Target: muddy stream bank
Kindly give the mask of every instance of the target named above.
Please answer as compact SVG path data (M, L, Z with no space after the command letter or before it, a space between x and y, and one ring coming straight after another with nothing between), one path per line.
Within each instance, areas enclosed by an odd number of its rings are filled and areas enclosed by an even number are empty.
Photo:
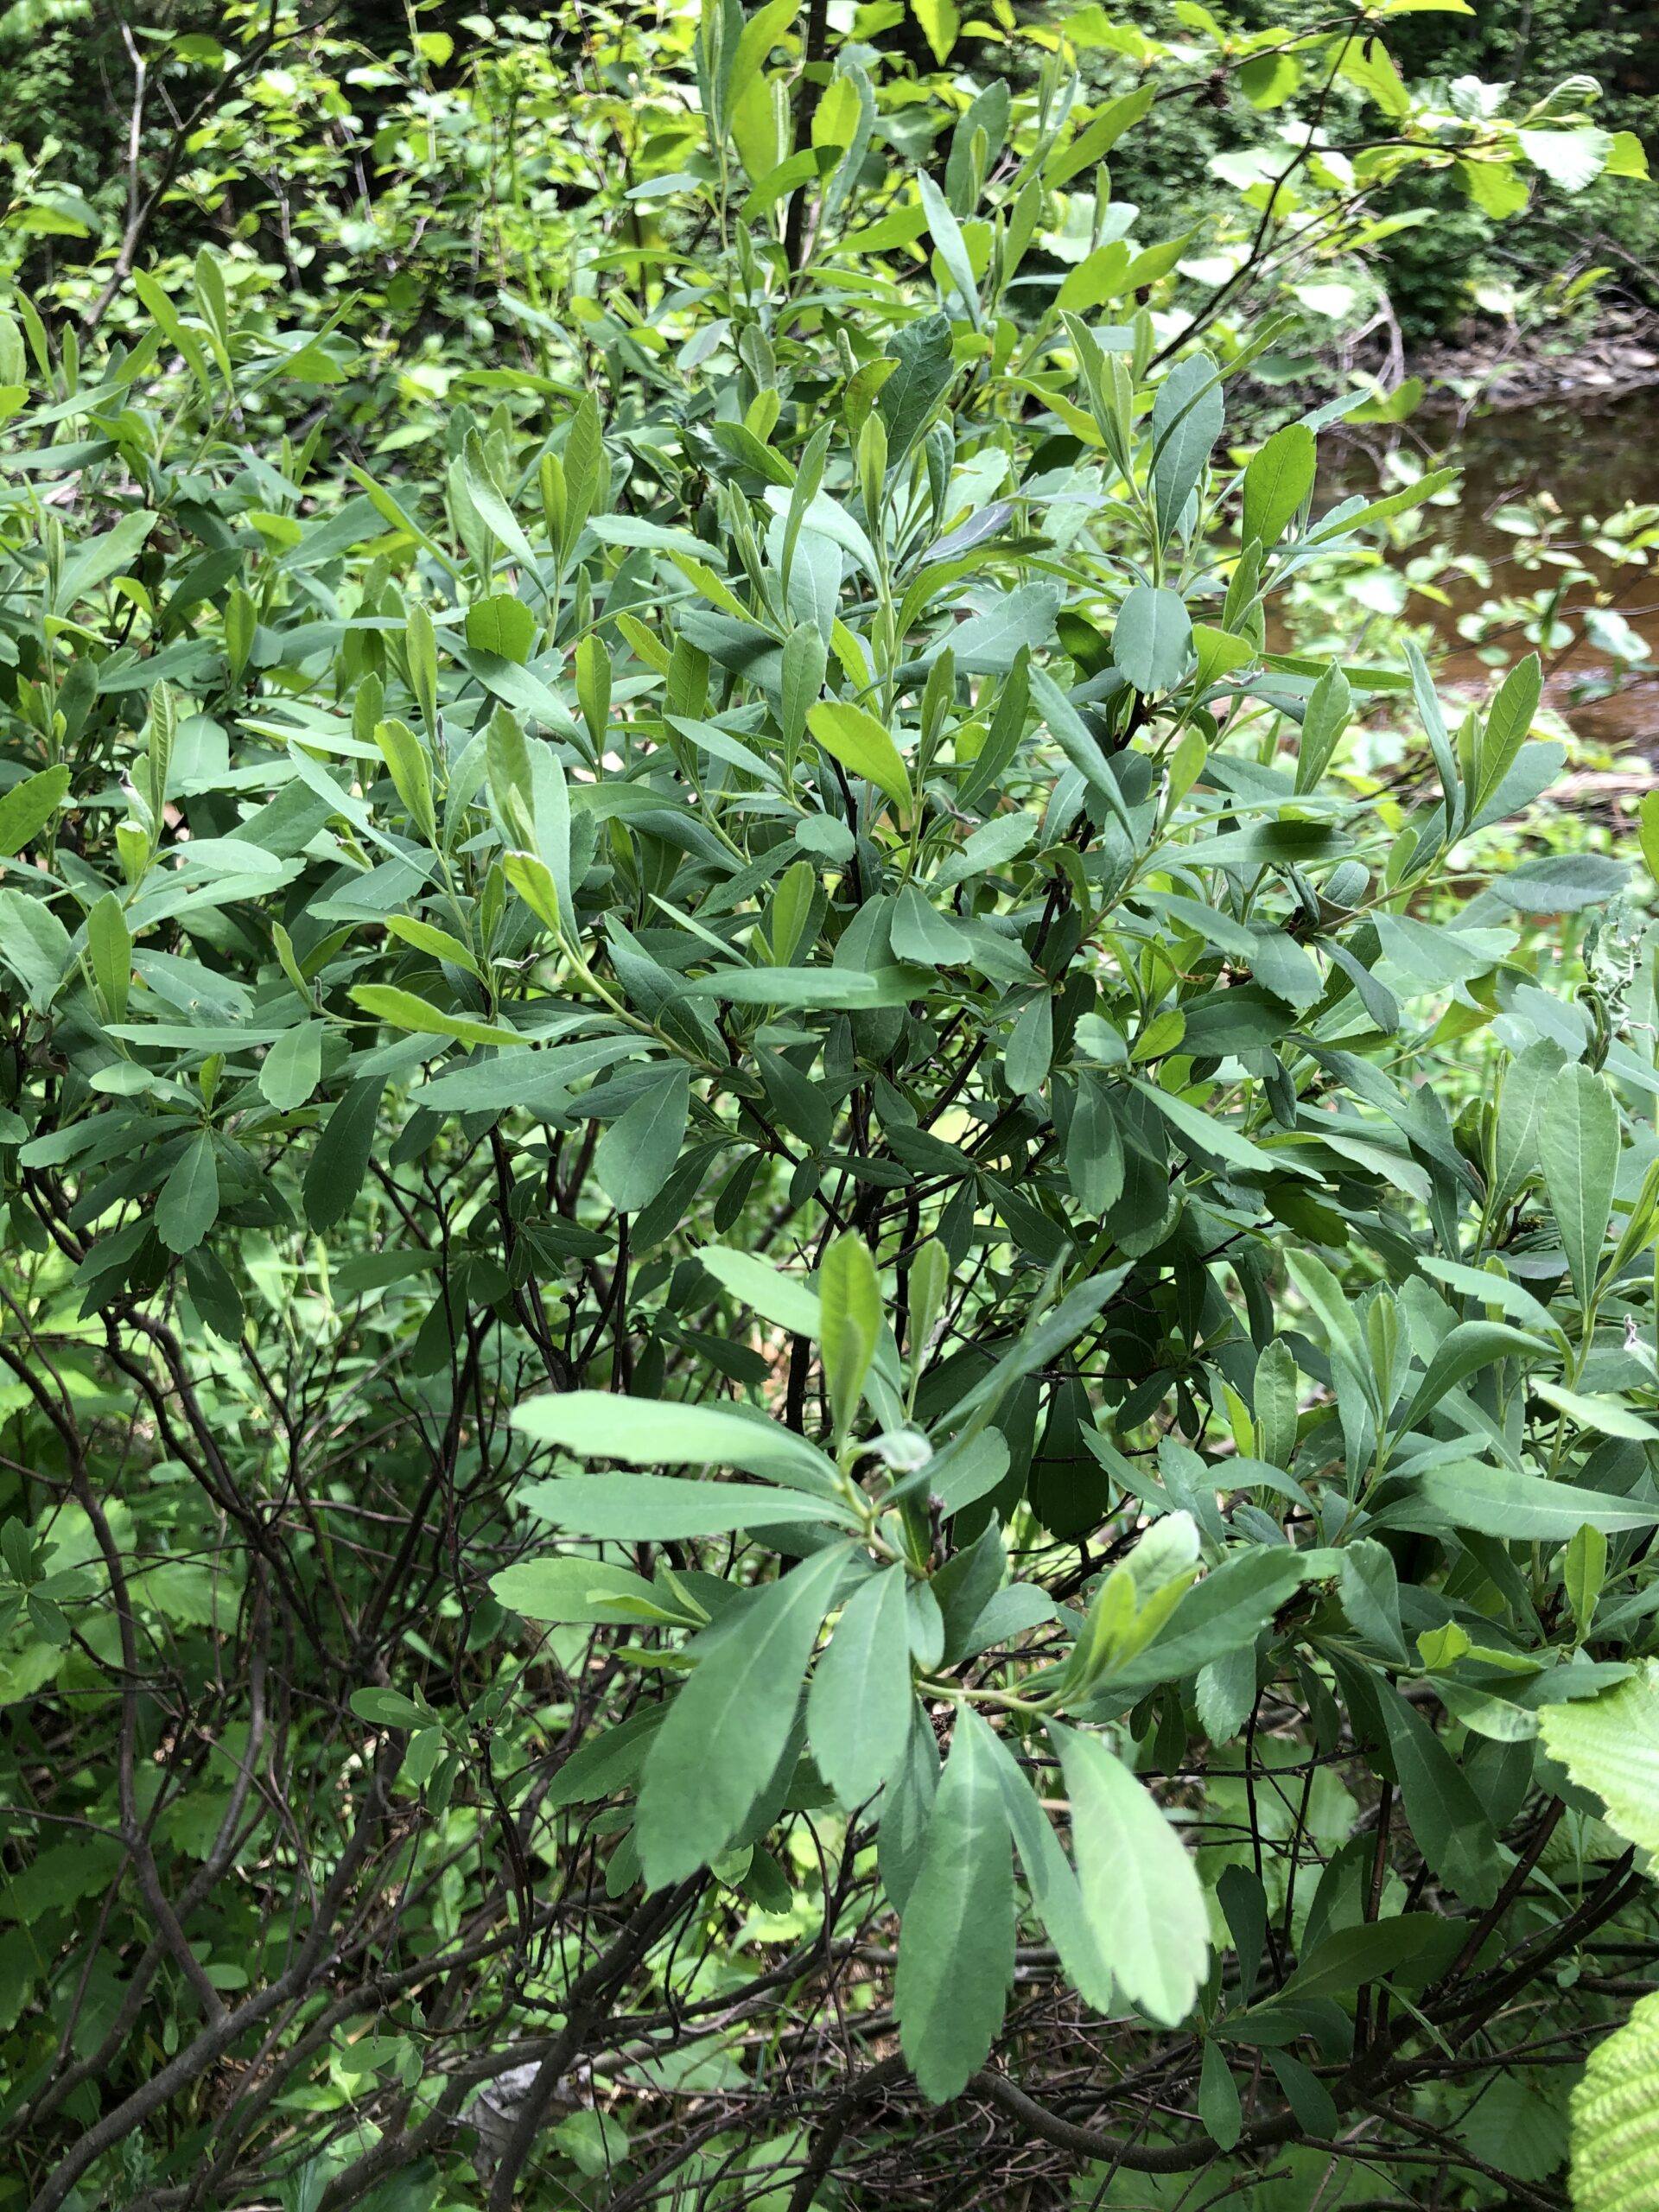
M1414 590L1404 610L1408 620L1431 624L1446 649L1445 672L1450 686L1481 693L1491 682L1491 662L1459 632L1459 622L1486 601L1548 590L1562 571L1548 554L1532 563L1522 557L1522 541L1497 518L1510 504L1547 493L1572 524L1551 547L1595 574L1611 590L1614 608L1650 649L1651 658L1625 670L1586 635L1574 613L1592 603L1591 588L1580 583L1568 591L1560 611L1576 633L1570 646L1545 653L1548 702L1587 743L1642 759L1629 765L1640 775L1649 761L1659 768L1659 564L1614 566L1586 544L1579 524L1586 515L1603 521L1625 501L1659 502L1659 385L1614 397L1585 391L1473 416L1459 428L1452 415L1425 409L1405 431L1431 465L1455 463L1465 472L1458 506L1430 509L1424 535L1401 557L1402 564L1435 543L1490 570L1490 582L1453 568L1433 579L1448 605ZM1376 487L1379 448L1373 432L1338 449L1321 480L1321 499ZM1526 648L1519 627L1494 632L1486 642L1510 659Z

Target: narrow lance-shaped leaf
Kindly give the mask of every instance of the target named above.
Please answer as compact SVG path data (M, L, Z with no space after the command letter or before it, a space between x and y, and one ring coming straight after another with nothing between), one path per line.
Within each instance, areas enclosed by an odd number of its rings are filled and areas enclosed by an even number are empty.
M328 1229L348 1211L366 1175L385 1084L366 1078L353 1084L334 1109L311 1156L303 1186L306 1217L313 1230Z
M90 908L86 923L87 948L96 985L111 1021L118 1023L125 1020L130 983L133 944L120 900L114 893L106 893Z
M1455 1760L1424 1718L1398 1694L1384 1691L1379 1699L1408 1822L1426 1861L1455 1895L1474 1904L1487 1905L1496 1897L1506 1860L1485 1810Z
M1539 656L1534 652L1508 673L1489 709L1479 747L1477 786L1472 812L1477 815L1500 787L1528 737L1541 697L1542 673Z
M1130 1999L1161 2024L1176 2025L1190 2012L1207 1968L1209 1931L1203 1891L1192 1860L1146 1788L1097 1738L1051 1722L1049 1732L1059 1755L1071 1813L1072 1837L1085 1909L1115 1978Z
M736 1835L785 1751L812 1648L851 1550L838 1543L819 1552L753 1599L735 1624L727 1628L679 1692L648 1752L642 1777L636 1833L646 1885L653 1890L683 1879L719 1855Z
M688 1122L690 1096L689 1071L683 1066L671 1071L649 1088L606 1130L594 1152L594 1177L619 1212L632 1212L646 1205L663 1186L678 1159Z
M614 1395L596 1389L543 1394L520 1404L512 1415L513 1427L541 1443L557 1445L589 1458L606 1458L645 1465L696 1465L738 1468L785 1480L804 1471L809 1478L823 1484L833 1480L833 1468L812 1444L778 1422L714 1406Z
M1306 424L1292 423L1274 433L1249 462L1243 480L1243 535L1245 540L1258 539L1269 550L1276 543L1313 488L1317 461L1315 438Z
M1014 1895L1010 1837L988 1727L970 1707L958 1707L951 1745L932 1808L924 1858L904 1911L893 1995L904 2053L925 2095L937 2104L957 2096L988 2055L1002 2020L1014 1965Z
M1089 2005L1103 2014L1113 2003L1113 1982L1107 1950L1086 1910L1078 1880L1029 1780L1006 1745L993 1733L991 1738L1005 1811L1033 1902L1072 1983Z
M1159 384L1152 419L1154 439L1153 485L1156 524L1165 537L1177 526L1223 427L1224 406L1215 361L1200 352L1178 363Z
M1537 1164L1539 1124L1557 1075L1567 1063L1560 1047L1551 1039L1539 1039L1512 1060L1502 1079L1493 1132L1489 1208L1494 1217L1513 1199Z
M866 710L845 701L824 702L810 709L806 718L812 735L818 744L853 774L869 780L907 812L912 803L909 777L902 757L886 728Z
M822 1355L837 1445L846 1437L859 1406L880 1332L881 1307L880 1282L874 1262L862 1238L847 1234L830 1245L818 1274Z
M1602 1249L1611 1213L1620 1148L1618 1110L1604 1079L1576 1063L1564 1070L1546 1090L1538 1124L1538 1149L1547 1191L1580 1303L1588 1302L1599 1275Z
M181 1255L200 1243L218 1217L220 1200L219 1179L212 1136L205 1128L194 1136L170 1173L156 1203L156 1231L168 1250Z
M0 796L0 860L17 854L32 841L57 812L70 787L71 771L60 764L23 779Z
M566 1475L523 1487L518 1501L544 1522L575 1536L631 1542L667 1541L815 1522L855 1527L853 1513L829 1497L804 1490L773 1490L750 1484L708 1481L632 1473Z
M895 1564L862 1582L846 1605L814 1673L808 1708L809 1736L817 1767L843 1806L850 1809L865 1802L895 1772L905 1753L910 1729L912 1697L905 1569Z

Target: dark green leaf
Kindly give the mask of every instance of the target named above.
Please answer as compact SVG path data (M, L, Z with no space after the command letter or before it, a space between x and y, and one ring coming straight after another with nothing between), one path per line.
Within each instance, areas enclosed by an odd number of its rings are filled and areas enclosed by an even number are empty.
M894 1997L904 2052L924 2095L936 2104L950 2101L984 2061L1001 2023L1014 1967L1014 1897L1010 1837L989 1729L969 1707L958 1707L950 1754L934 1801L923 1860L904 1910Z
M738 1833L785 1751L813 1644L851 1552L845 1545L830 1545L761 1592L702 1658L677 1696L645 1759L636 1833L646 1885L652 1890L683 1879L719 1855Z

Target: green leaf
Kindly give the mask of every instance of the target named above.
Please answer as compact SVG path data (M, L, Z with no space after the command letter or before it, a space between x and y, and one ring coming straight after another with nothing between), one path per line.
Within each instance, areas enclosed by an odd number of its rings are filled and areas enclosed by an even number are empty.
M1266 549L1274 546L1313 489L1317 465L1317 448L1313 432L1302 423L1289 423L1273 434L1252 458L1245 471L1243 491L1243 535L1245 540L1259 539Z
M1602 1798L1611 1826L1644 1851L1659 1853L1659 1662L1649 1658L1636 1675L1592 1699L1553 1704L1542 1708L1540 1730L1547 1752L1565 1768L1573 1783Z
M1033 667L1029 673L1030 698L1063 752L1095 792L1102 797L1133 842L1135 832L1121 787L1100 746L1069 699L1046 670Z
M1616 1398L1572 1391L1560 1384L1541 1380L1535 1385L1534 1395L1558 1409L1579 1427L1600 1435L1645 1442L1659 1441L1659 1428Z
M640 1707L626 1719L567 1756L552 1777L545 1801L549 1809L596 1802L636 1782L644 1756L668 1708L662 1704Z
M1282 1338L1275 1338L1258 1356L1253 1383L1253 1405L1258 1454L1268 1463L1282 1468L1288 1467L1295 1446L1299 1420L1299 1384L1294 1357Z
M60 764L29 776L11 786L0 799L0 858L8 858L22 851L58 811L71 785L71 771Z
M1160 535L1166 537L1175 529L1206 465L1224 422L1224 407L1216 362L1201 351L1178 362L1158 385L1152 418L1154 441L1153 488L1156 523Z
M1344 1609L1355 1630L1387 1656L1389 1664L1402 1668L1409 1664L1400 1615L1397 1574L1393 1559L1384 1544L1368 1538L1347 1543L1341 1549L1340 1592Z
M1238 2090L1222 2046L1208 2037L1204 2044L1198 2094L1198 2113L1206 2133L1224 2152L1231 2152L1242 2133L1242 2107Z
M845 1234L828 1247L818 1276L822 1357L837 1449L848 1433L859 1406L880 1333L882 1313L880 1280L874 1259L861 1237Z
M427 608L417 600L406 604L404 646L409 665L410 685L419 703L426 728L435 737L437 733L437 649L435 626Z
M1605 1534L1587 1522L1578 1530L1568 1544L1563 1567L1563 1583L1580 1643L1586 1640L1605 1582L1608 1557L1608 1546Z
M1111 240L1089 253L1065 278L1054 302L1062 313L1084 313L1122 295L1128 288L1128 278L1132 256L1128 245L1122 239Z
M969 616L950 631L948 642L957 671L965 674L1008 672L1022 647L1033 649L1046 644L1054 634L1060 591L1050 583L1023 585L1002 594L994 605Z
M957 2097L988 2056L1002 2020L1014 1967L1014 1910L1010 1837L988 1726L970 1707L958 1706L950 1752L933 1805L924 1857L903 1912L894 1997L903 2050L923 2094L936 2105Z
M1408 1821L1426 1862L1455 1895L1473 1904L1490 1905L1496 1897L1507 1862L1483 1804L1449 1752L1423 1718L1401 1694L1385 1690L1378 1697Z
M353 1692L349 1703L353 1714L374 1726L416 1729L428 1725L433 1717L429 1708L396 1691L383 1688L370 1688Z
M861 1582L842 1612L828 1648L815 1669L808 1706L809 1738L817 1768L843 1807L850 1810L866 1802L896 1772L905 1755L911 1726L912 1694L905 1568L896 1564Z
M876 403L887 435L887 466L890 479L901 467L924 435L955 373L950 323L946 315L938 313L905 325L887 344L887 351L899 365L882 385ZM812 509L808 508L808 524L817 526ZM950 0L930 0L930 4L948 5Z
M785 1752L813 1645L852 1552L847 1544L831 1544L757 1594L707 1651L677 1697L645 1756L635 1832L647 1889L655 1890L682 1880L720 1855L737 1834Z
M924 994L931 979L912 969L889 967L867 971L849 967L787 968L723 966L687 980L682 988L687 996L720 999L735 1004L810 1009L852 1009L902 1006Z
M1060 1758L1071 1814L1073 1844L1085 1910L1116 1980L1130 2000L1158 2023L1173 2027L1188 2017L1208 1969L1209 1928L1204 1893L1192 1859L1147 1789L1097 1738L1051 1721L1047 1729Z
M1238 1169L1279 1174L1302 1173L1292 1155L1268 1152L1231 1127L1162 1088L1136 1078L1133 1087L1153 1103L1188 1147L1194 1147Z
M1053 1050L1053 1013L1052 999L1046 991L1027 1003L1016 1020L1004 1052L1004 1072L1010 1090L1017 1098L1039 1092L1048 1076Z
M750 1484L621 1473L599 1476L568 1475L527 1485L518 1495L527 1508L549 1524L576 1535L621 1541L664 1541L815 1522L855 1526L855 1516L833 1500L803 1489L781 1492Z
M1580 1064L1564 1068L1545 1093L1538 1123L1538 1152L1546 1188L1580 1304L1588 1304L1599 1274L1603 1245L1610 1217L1620 1150L1618 1114L1605 1081Z
M905 761L887 730L868 712L848 702L823 702L810 709L806 721L815 741L855 775L869 779L906 812L913 803Z
M979 325L981 315L978 291L960 226L944 196L925 170L918 175L918 187L931 234L946 270L976 327Z
M744 200L739 211L742 220L751 222L781 199L786 198L803 185L812 182L835 167L836 157L826 148L806 148L785 159L760 178Z
M939 1748L925 1706L918 1700L912 1705L910 1733L903 1761L879 1801L878 1872L888 1904L903 1913L924 1858L940 1770ZM918 1616L912 1609L912 1637Z
M713 550L709 543L688 531L672 529L639 517L616 514L594 518L588 524L593 535L605 543L625 548L675 553L705 561Z
M193 1139L167 1179L156 1205L155 1222L156 1233L168 1249L178 1255L199 1246L219 1217L220 1197L217 1164L211 1133L202 1129Z
M1309 534L1310 543L1327 543L1349 535L1376 521L1387 519L1424 504L1456 480L1461 472L1455 466L1431 470L1411 484L1374 500L1344 501L1323 518Z
M386 926L395 938L431 955L434 958L456 965L474 975L480 974L479 964L468 947L448 931L431 924L404 915L388 915Z
M54 602L54 611L60 614L68 613L86 594L108 579L128 571L137 561L160 518L154 512L138 511L124 516L108 532L85 541L64 566Z
M1567 1062L1560 1046L1549 1039L1540 1039L1520 1053L1505 1070L1499 1091L1493 1144L1491 1204L1494 1217L1509 1205L1537 1165L1539 1127L1545 1106L1554 1089L1557 1077Z
M474 650L489 652L521 665L528 659L537 632L536 620L530 608L512 594L497 594L470 604L464 620L467 644Z
M1320 676L1308 698L1299 742L1295 784L1298 796L1314 791L1322 781L1351 715L1351 690L1341 667L1333 662Z
M534 551L507 503L490 476L482 445L475 432L467 435L460 468L465 491L480 518L507 551L534 573L536 560Z
M1058 1951L1065 1971L1084 2001L1099 2013L1109 2013L1114 2001L1113 1980L1106 1954L1087 1913L1077 1878L1033 1789L1007 1745L993 1733L991 1737L1005 1812L1033 1904Z
M1586 1523L1609 1534L1659 1524L1659 1507L1649 1508L1639 1503L1509 1469L1469 1463L1433 1470L1421 1476L1416 1486L1421 1496L1456 1526L1493 1535L1525 1541L1568 1541Z
M1251 1646L1307 1572L1304 1558L1283 1547L1258 1546L1231 1555L1184 1592L1172 1616L1146 1648L1111 1669L1108 1680L1114 1700L1182 1679L1217 1660ZM1092 1448L1105 1442L1084 1430L1084 1442Z
M960 32L962 17L954 0L911 0L911 11L922 29L936 62L942 66L948 60Z
M1612 133L1593 127L1561 130L1519 129L1516 137L1523 156L1560 189L1573 194L1583 190L1600 175L1614 149Z
M91 907L86 918L86 942L95 983L111 1020L118 1024L124 1021L130 985L133 944L120 899L112 893L106 893Z
M706 1246L697 1253L698 1262L736 1299L763 1318L795 1333L816 1338L821 1332L822 1316L819 1297L798 1276L791 1275L751 1254L717 1246Z
M1548 854L1524 862L1492 880L1490 894L1521 912L1544 915L1580 912L1588 906L1607 902L1624 888L1630 873L1625 862L1590 853Z
M1401 1427L1409 1428L1417 1423L1453 1389L1471 1376L1509 1357L1554 1358L1554 1348L1546 1341L1505 1324L1481 1320L1465 1322L1454 1326L1437 1346Z
M416 995L394 986L372 984L353 986L350 996L372 1017L411 1033L436 1035L469 1045L523 1046L524 1040L516 1030L439 1008Z
M629 1569L572 1554L551 1554L503 1569L490 1579L490 1588L502 1605L531 1619L575 1624L638 1624L645 1610L663 1616L665 1608L654 1584Z
M1646 180L1649 175L1649 166L1645 148L1637 134L1629 130L1619 130L1612 134L1612 143L1608 154L1605 169L1605 175Z
M353 1084L334 1109L306 1170L303 1195L307 1221L314 1230L323 1231L346 1215L367 1173L385 1082L366 1078Z
M1292 1280L1323 1325L1332 1348L1346 1351L1357 1357L1359 1338L1357 1322L1343 1286L1325 1262L1310 1252L1290 1250L1285 1254L1285 1263Z
M258 1080L260 1091L270 1105L279 1112L288 1112L308 1102L321 1080L322 1046L327 1032L324 1021L306 1021L285 1033L270 1049L261 1066Z
M1192 626L1185 602L1178 594L1165 589L1137 585L1125 597L1112 635L1113 662L1136 690L1144 694L1173 689L1183 679L1192 652Z
M1574 2212L1643 2212L1659 2200L1659 1993L1640 1998L1624 2025L1593 2048L1571 2099L1572 2190Z
M782 658L781 724L785 744L793 753L807 728L810 714L821 698L827 665L827 652L823 638L816 627L804 624L792 630L785 643Z
M806 1440L771 1421L707 1405L618 1395L587 1389L540 1395L520 1404L512 1414L513 1426L536 1442L560 1446L583 1456L652 1465L692 1465L731 1467L788 1480L791 1469L821 1484L833 1477L829 1462Z
M71 961L71 942L61 923L43 900L8 887L0 889L0 958L20 980L32 1006L38 1011L45 1012L51 1005Z
M1073 1194L1087 1216L1098 1217L1115 1204L1123 1190L1125 1170L1123 1143L1107 1077L1087 1068L1077 1076L1076 1095L1065 1143L1065 1169Z
M1408 1986L1422 1986L1449 1965L1461 1946L1464 1936L1459 1925L1428 1913L1408 1913L1339 1929L1319 1941L1281 1989L1278 2001L1307 2001L1352 1991L1406 1967L1411 1970L1402 1977Z
M903 961L927 966L947 967L964 964L970 957L971 946L956 918L934 907L921 887L912 882L899 891L893 912L890 935L893 953Z
M1534 652L1510 670L1498 690L1487 715L1478 753L1479 768L1472 813L1476 817L1502 785L1528 739L1542 694L1542 671L1539 656Z
M1485 214L1498 221L1505 221L1526 208L1529 195L1527 181L1511 158L1501 157L1479 160L1459 160L1455 165L1471 198Z
M1049 189L1057 191L1072 177L1099 162L1124 133L1147 113L1156 96L1156 86L1150 82L1108 104L1067 143L1057 144L1044 164L1044 180Z
M376 724L373 739L384 759L398 795L421 836L429 844L436 844L435 815L427 755L413 732L401 721L391 719Z
M594 1154L594 1173L600 1185L619 1212L637 1212L659 1192L677 1161L685 1136L690 1109L689 1071L682 1065L672 1070L640 1095L602 1135Z

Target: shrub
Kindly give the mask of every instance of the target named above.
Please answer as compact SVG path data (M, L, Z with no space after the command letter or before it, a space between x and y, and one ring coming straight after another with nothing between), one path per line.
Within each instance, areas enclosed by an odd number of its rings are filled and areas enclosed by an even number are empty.
M1314 515L1315 417L1230 459L1223 402L1250 352L1163 360L1151 315L1008 314L1044 168L1078 148L983 94L920 195L934 251L931 296L836 240L787 260L788 182L730 189L750 48L711 11L697 56L712 134L700 206L728 249L646 316L588 318L588 391L503 369L489 415L452 408L432 476L382 482L280 420L280 395L341 365L344 334L275 331L204 253L188 308L140 286L130 352L0 329L9 388L3 849L6 1467L8 2127L30 2205L848 2204L1105 2201L1276 2187L1540 2203L1564 2142L1560 2071L1610 2025L1653 1923L1605 1748L1651 1641L1654 1051L1620 860L1545 849L1488 880L1481 852L1556 772L1531 659L1452 729L1427 670L1312 664L1271 649L1274 594L1445 479ZM1344 731L1382 696L1421 721L1422 771L1386 791L1344 766Z

